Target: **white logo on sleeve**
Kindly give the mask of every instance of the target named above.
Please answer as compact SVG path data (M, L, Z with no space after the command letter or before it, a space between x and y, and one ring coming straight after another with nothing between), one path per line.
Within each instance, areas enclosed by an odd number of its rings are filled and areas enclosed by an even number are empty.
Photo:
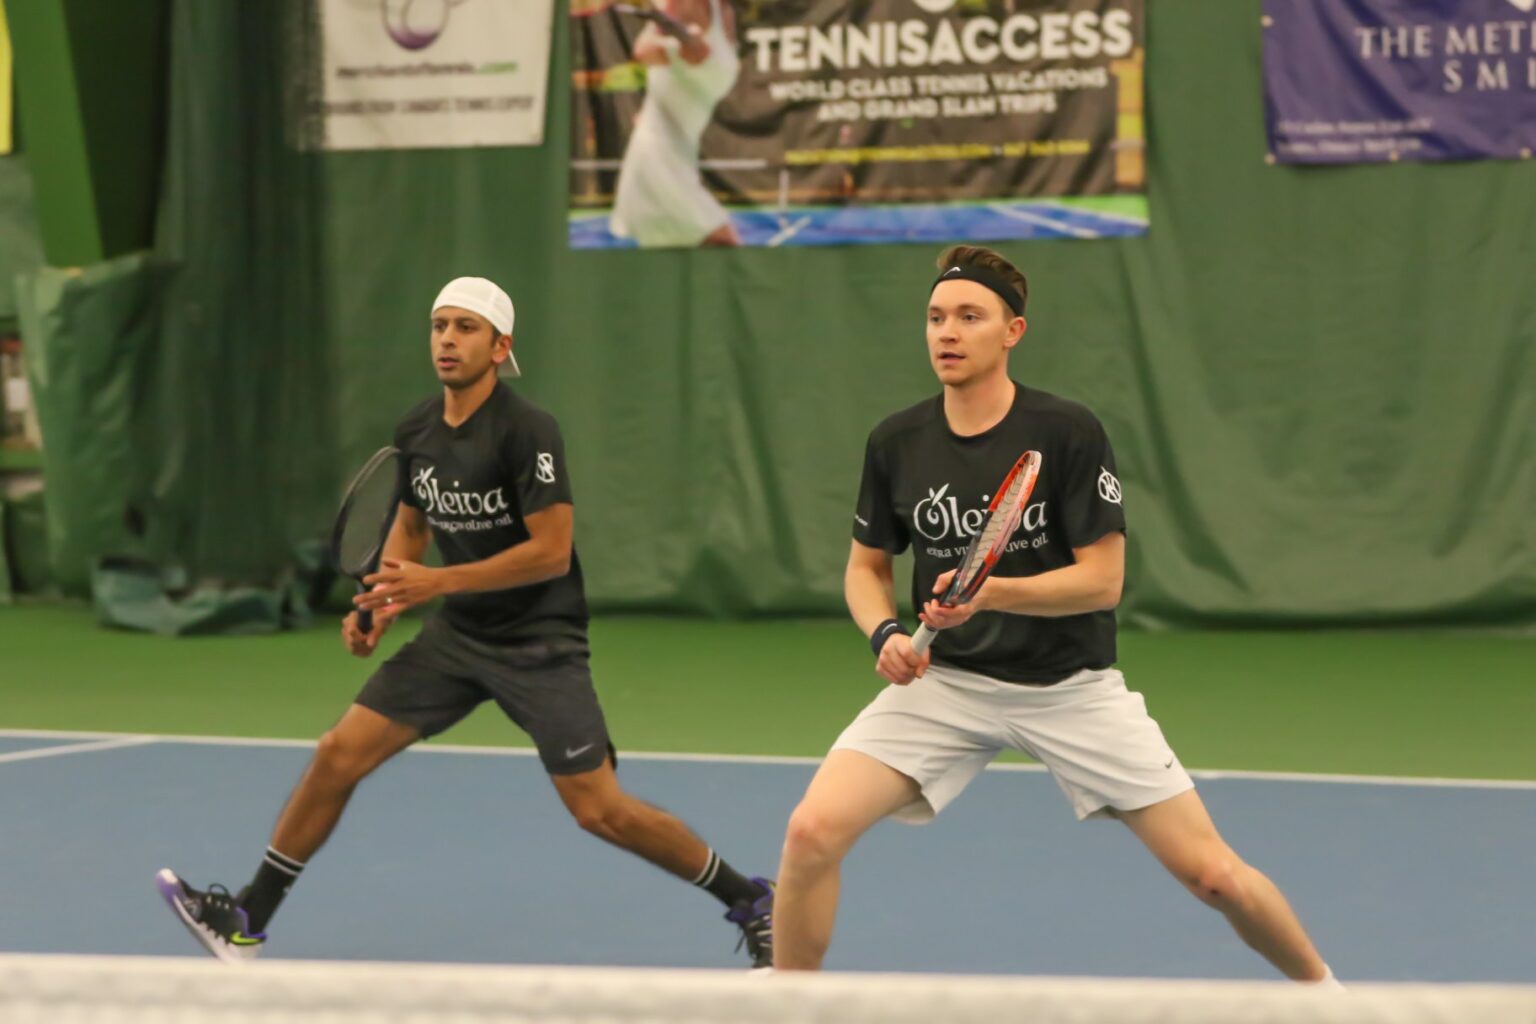
M1536 8L1536 0L1510 0L1511 4L1523 12L1529 13Z
M1118 505L1122 504L1122 494L1120 482L1108 469L1101 466L1101 473L1098 478L1097 485L1099 496L1106 501Z
M553 457L551 453L539 452L536 459L536 477L538 481L548 484L555 482L555 474Z

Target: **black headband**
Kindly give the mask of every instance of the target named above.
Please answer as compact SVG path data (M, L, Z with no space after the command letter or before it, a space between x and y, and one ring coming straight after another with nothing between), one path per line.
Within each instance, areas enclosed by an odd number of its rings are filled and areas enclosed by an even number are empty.
M952 280L967 280L982 285L997 294L1013 312L1015 316L1023 317L1024 301L1017 288L1003 276L985 267L973 264L954 265L943 272L935 281L930 291L940 283Z

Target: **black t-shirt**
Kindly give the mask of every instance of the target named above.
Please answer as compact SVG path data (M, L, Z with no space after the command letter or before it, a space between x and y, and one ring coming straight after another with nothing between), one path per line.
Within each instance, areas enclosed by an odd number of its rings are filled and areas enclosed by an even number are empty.
M482 560L529 539L525 518L552 505L573 502L561 438L555 419L499 382L488 398L465 422L454 428L443 421L444 399L440 396L422 403L407 414L396 429L394 444L402 453L408 469L406 503L424 513L445 564L454 565ZM443 615L458 630L491 643L512 643L555 636L585 639L588 617L580 566L573 548L569 574L541 583L495 591L447 595Z
M997 577L1027 577L1074 564L1074 551L1126 526L1109 438L1093 413L1077 403L1016 384L1015 400L1005 418L983 434L964 438L948 426L941 395L892 415L871 432L852 534L859 543L896 554L914 546L913 601L919 607L932 596L933 582L945 571L955 568L980 522L995 488L1025 450L1042 453L1041 471L1022 522L993 573ZM1084 668L1105 669L1116 661L1114 612L1104 611L1061 617L1041 617L981 611L964 625L938 632L931 649L934 660L1011 682L1054 683Z

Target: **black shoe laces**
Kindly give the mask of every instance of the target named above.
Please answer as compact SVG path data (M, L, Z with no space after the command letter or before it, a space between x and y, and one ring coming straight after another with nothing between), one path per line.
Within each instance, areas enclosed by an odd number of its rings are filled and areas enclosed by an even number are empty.
M204 895L207 903L220 909L233 910L236 905L234 896L230 893L224 885L215 883L211 885Z
M765 953L772 952L772 912L768 911L756 915L746 921L739 924L740 933L735 951L740 952L744 945L754 961L758 961Z

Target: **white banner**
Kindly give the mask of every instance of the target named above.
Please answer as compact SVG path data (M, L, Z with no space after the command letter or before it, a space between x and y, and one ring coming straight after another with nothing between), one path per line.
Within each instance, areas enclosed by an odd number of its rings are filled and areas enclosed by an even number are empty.
M324 147L329 149L416 148L528 145L542 144L554 0L319 0L324 38Z

